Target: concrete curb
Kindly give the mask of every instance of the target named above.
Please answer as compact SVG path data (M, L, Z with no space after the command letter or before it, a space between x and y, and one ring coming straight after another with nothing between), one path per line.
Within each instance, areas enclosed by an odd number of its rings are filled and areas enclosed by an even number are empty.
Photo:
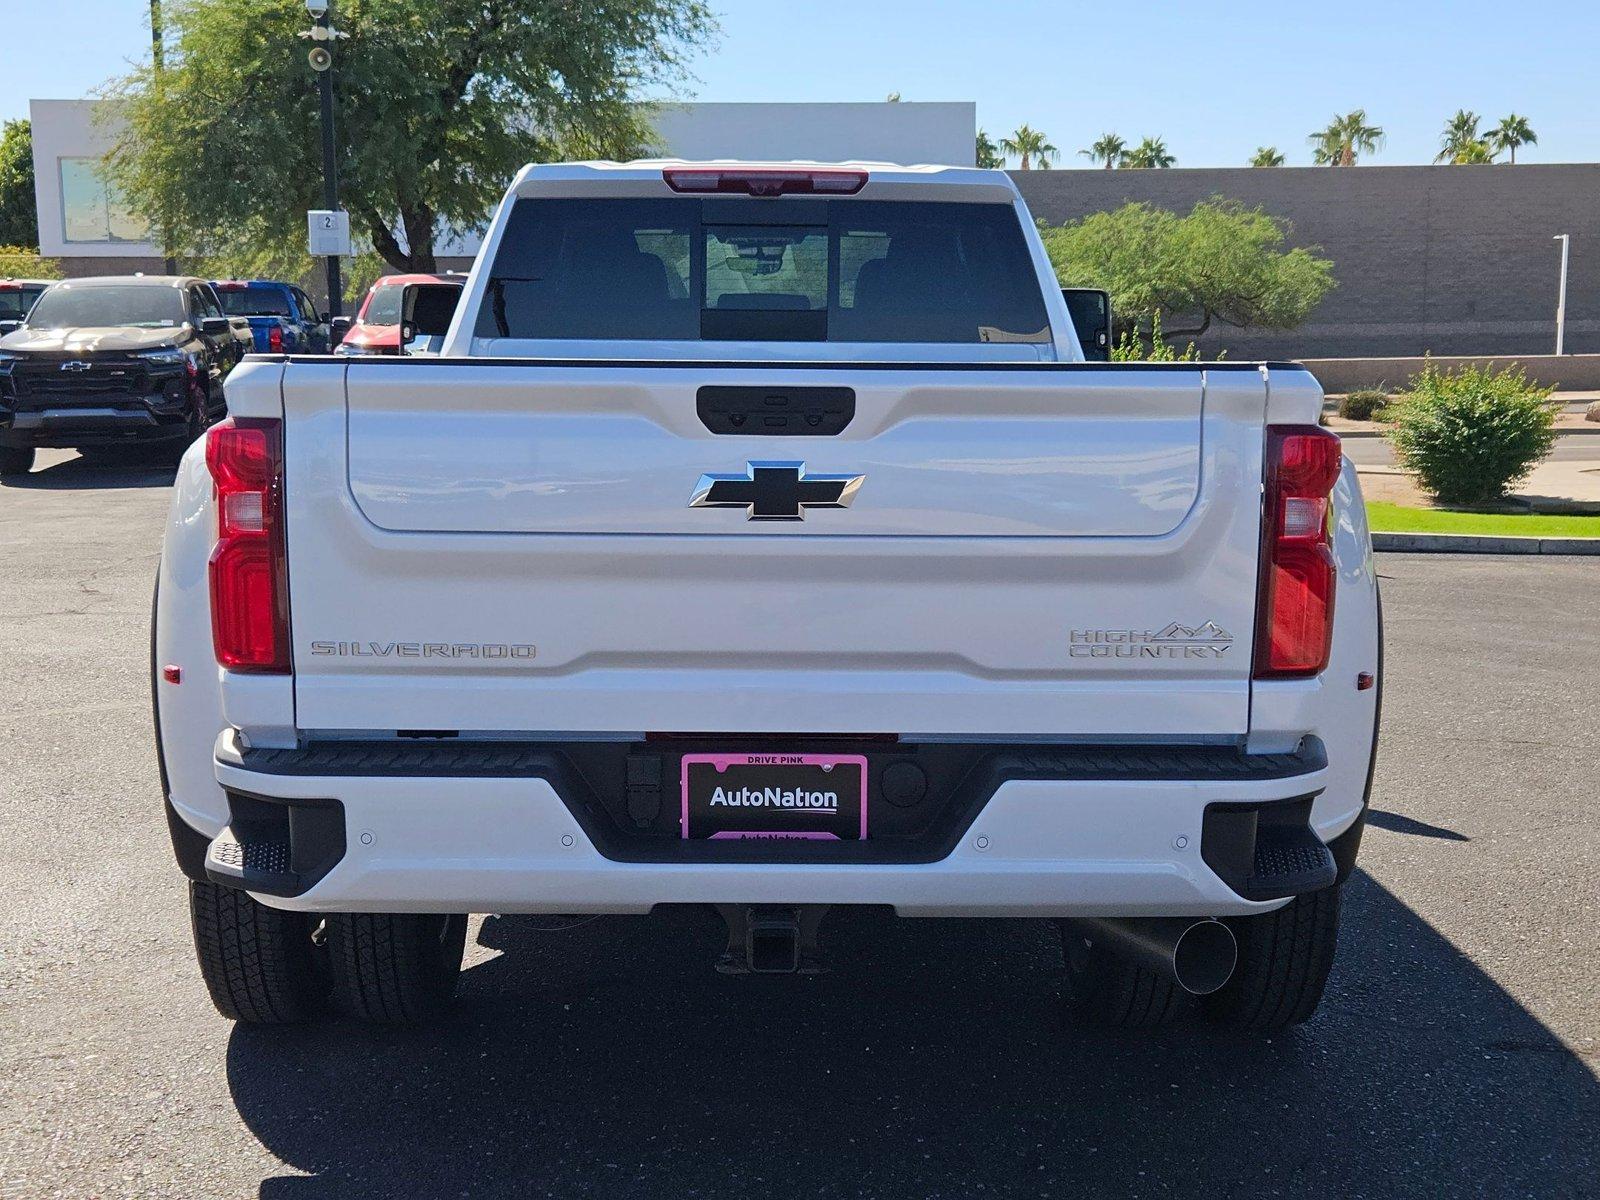
M1539 537L1423 533L1372 532L1373 550L1422 553L1492 554L1510 555L1561 555L1600 556L1600 538Z

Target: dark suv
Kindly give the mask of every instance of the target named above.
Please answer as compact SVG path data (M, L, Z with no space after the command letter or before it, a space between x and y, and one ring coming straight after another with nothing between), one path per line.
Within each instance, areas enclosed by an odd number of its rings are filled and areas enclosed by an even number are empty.
M21 327L0 338L0 476L29 471L36 447L90 447L150 441L178 449L196 438L224 409L222 378L252 347L248 321L226 316L210 284L192 277L129 276L71 280L54 284L31 306Z

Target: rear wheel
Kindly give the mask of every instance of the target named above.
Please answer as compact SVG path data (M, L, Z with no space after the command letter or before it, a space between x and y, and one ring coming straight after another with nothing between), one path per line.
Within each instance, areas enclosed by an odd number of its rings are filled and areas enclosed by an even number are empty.
M1103 1026L1130 1029L1153 1028L1170 1023L1191 1010L1190 996L1168 975L1114 954L1103 945L1095 944L1067 924L1060 925L1067 980L1066 1000L1069 1010L1084 1019Z
M285 1024L305 1020L317 1011L329 988L317 917L268 908L241 891L207 882L190 881L190 916L200 970L215 1006L224 1017L251 1024Z
M376 1023L393 1025L421 1023L441 1015L452 1001L459 977L467 925L466 915L340 913L327 917L335 1003L346 1013Z
M1238 967L1227 985L1204 1001L1205 1012L1212 1020L1241 1030L1275 1032L1306 1021L1317 1011L1335 955L1342 890L1341 884L1297 897L1281 908L1262 915L1229 919L1239 944Z
M0 447L0 478L26 474L31 471L35 458L35 450L30 447Z

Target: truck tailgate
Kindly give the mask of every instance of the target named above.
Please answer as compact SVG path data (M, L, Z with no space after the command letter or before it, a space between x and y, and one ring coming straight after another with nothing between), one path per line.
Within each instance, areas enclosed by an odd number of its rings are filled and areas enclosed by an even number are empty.
M284 379L289 547L297 721L302 730L454 730L520 732L765 731L1074 737L1237 735L1247 728L1266 379L1260 369L732 364L357 361L349 365L290 363ZM797 421L816 388L853 393L854 415L838 434L713 432L696 408L701 388L750 388L747 426L780 410ZM849 507L801 506L800 481L850 480ZM803 514L803 519L753 520L746 500L763 468L777 481L756 516ZM716 476L736 485L717 506L691 506Z

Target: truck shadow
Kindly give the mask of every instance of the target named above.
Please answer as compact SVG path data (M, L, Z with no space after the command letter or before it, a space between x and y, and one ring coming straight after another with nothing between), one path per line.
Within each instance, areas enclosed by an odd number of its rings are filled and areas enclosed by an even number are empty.
M387 1033L340 1021L298 1031L234 1030L227 1055L230 1086L240 1115L268 1150L305 1175L264 1179L265 1200L374 1196L896 1196L1209 1194L1574 1195L1594 1182L1600 1084L1586 1064L1420 918L1362 873L1349 885L1345 944L1321 1015L1283 1038L1246 1040L1192 1024L1146 1036L1112 1034L1066 1022L1058 1011L1060 955L1052 927L1043 922L901 921L873 910L835 914L824 928L835 970L816 978L723 978L710 969L721 927L712 913L683 909L645 918L601 918L556 931L550 918L488 919L479 944L503 952L466 972L458 1012L439 1029Z
M137 447L109 447L54 463L26 474L5 479L0 486L25 490L85 490L108 488L171 487L177 471L170 452Z

